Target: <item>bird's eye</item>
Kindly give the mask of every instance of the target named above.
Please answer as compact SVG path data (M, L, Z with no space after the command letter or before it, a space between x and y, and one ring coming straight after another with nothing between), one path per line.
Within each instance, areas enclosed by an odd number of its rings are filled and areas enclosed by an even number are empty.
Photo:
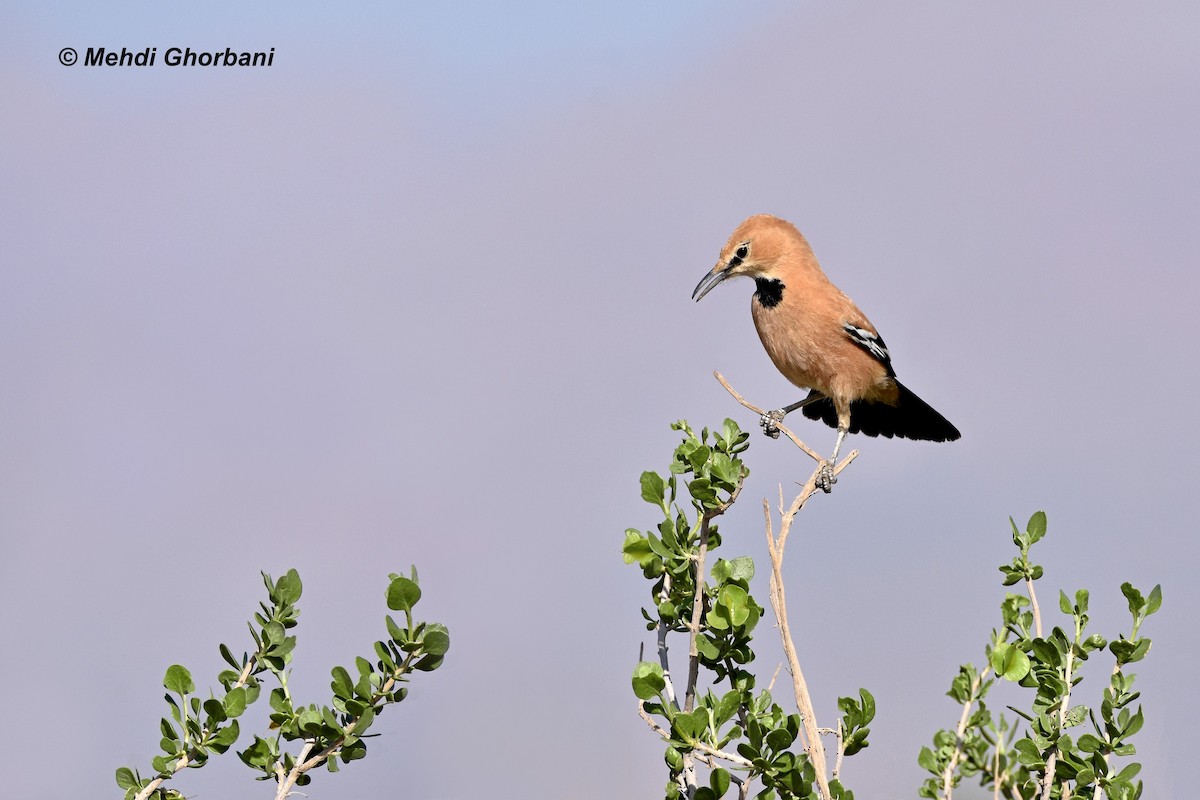
M749 244L748 242L739 246L735 252L736 258L743 260L748 257L749 251Z

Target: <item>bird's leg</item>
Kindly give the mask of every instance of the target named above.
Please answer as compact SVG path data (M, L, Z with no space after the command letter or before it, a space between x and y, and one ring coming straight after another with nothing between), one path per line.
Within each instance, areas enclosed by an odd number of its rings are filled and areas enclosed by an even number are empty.
M838 429L838 434L832 456L830 460L822 463L816 483L817 487L826 493L830 493L832 489L832 485L837 482L833 471L837 461L839 451L848 432L847 429L839 426Z
M765 435L777 439L780 435L780 431L777 426L781 423L786 415L813 402L823 399L825 396L814 392L807 397L788 406L763 413L760 418L760 425Z

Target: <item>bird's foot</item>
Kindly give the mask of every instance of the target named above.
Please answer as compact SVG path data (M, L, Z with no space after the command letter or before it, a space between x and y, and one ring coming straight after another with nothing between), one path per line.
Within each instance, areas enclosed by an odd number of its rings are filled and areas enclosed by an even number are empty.
M786 415L786 412L782 409L776 409L762 414L760 418L760 424L765 435L775 439L779 438L781 432L777 426L781 423Z
M830 493L834 484L838 481L834 473L834 464L830 461L822 461L816 480L816 488L826 493Z

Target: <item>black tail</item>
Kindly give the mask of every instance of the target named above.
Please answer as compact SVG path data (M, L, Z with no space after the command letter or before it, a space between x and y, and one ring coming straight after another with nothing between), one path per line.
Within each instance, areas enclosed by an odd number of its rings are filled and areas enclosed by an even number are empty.
M899 396L897 405L864 401L856 401L851 404L851 414L850 433L862 433L869 436L897 437L938 442L953 441L961 438L958 429L934 409L897 381ZM802 411L806 417L824 422L831 427L837 428L837 415L832 400L825 398L803 407Z

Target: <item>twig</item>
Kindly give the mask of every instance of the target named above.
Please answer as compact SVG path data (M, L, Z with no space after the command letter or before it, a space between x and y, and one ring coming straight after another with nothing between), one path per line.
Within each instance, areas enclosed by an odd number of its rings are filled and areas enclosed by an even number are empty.
M832 774L832 779L838 779L841 769L845 751L844 742L844 735L843 722L839 718L836 732L837 742L837 755L834 768Z
M638 712L640 717L657 733L664 739L669 740L671 735L655 721L656 720L645 710L644 701L639 700L638 707Z
M679 708L670 671L667 640L669 629L660 618L656 625L657 635L658 654L665 684L665 693L668 700L675 709ZM671 582L669 574L664 576L664 583L663 596L669 596Z
M831 800L824 749L818 733L814 710L788 625L785 592L782 577L782 549L791 518L802 504L801 495L781 521L781 532L778 540L774 536L769 504L764 500L764 513L769 554L772 564L770 583L770 600L779 625L782 642L793 680L794 692L804 731L803 745L814 768L818 786L823 800ZM811 491L815 486L815 474L805 486Z
M719 372L714 372L714 376L739 404L751 411L761 416L768 412L750 403L728 383ZM802 441L792 432L780 422L775 422L774 426L788 437L794 444L819 463L824 463L824 459Z
M1038 638L1043 638L1043 632L1041 614L1034 587L1033 581L1028 575L1025 579L1027 589L1031 602L1031 609L1035 625L1035 632Z
M695 746L699 750L717 758L747 769L754 769L754 764L750 761L740 756L722 751L708 745L702 742L697 742Z
M753 769L755 764L741 756L723 751L703 742L698 741L693 744L695 748L708 756L717 758L746 769ZM639 701L638 708L639 716L659 735L665 740L671 740L671 734L665 729L645 710L644 701Z
M772 566L770 581L770 599L778 624L804 732L802 743L815 771L817 784L822 800L831 800L826 758L810 695L800 664L788 622L786 596L782 572L782 566L786 543L794 518L815 492L820 470L827 461L809 447L785 426L775 422L775 426L819 465L787 509L783 508L782 486L780 489L780 531L778 537L774 535L770 506L767 500L763 503L768 550ZM767 412L748 401L729 384L718 371L713 375L738 403L761 416ZM833 466L834 477L846 468L859 454L852 450L841 462ZM841 747L839 743L839 757L835 767L835 776L840 768Z
M768 693L771 693L776 680L778 676L779 672L782 667L782 662L778 663L775 671L768 685L767 690Z
M301 775L325 762L342 748L346 740L353 732L361 718L360 716L347 724L343 729L343 733L318 753L310 758L306 758L315 746L315 740L308 739L298 755L294 766L277 790L276 800L283 800L291 794L291 790ZM370 706L374 711L374 703L388 695L393 689L397 681L396 674L404 675L419 651L412 651L373 695Z
M702 518L701 525L698 555L696 559L694 580L695 586L692 613L689 625L689 667L685 699L684 711L690 713L694 707L699 668L699 656L697 643L701 622L705 589L704 571L709 539L709 518L706 513Z
M976 694L983 681L992 668L989 664L973 680L956 729L955 748L943 773L943 800L951 800L952 795L954 774L958 764L964 755L964 736Z

